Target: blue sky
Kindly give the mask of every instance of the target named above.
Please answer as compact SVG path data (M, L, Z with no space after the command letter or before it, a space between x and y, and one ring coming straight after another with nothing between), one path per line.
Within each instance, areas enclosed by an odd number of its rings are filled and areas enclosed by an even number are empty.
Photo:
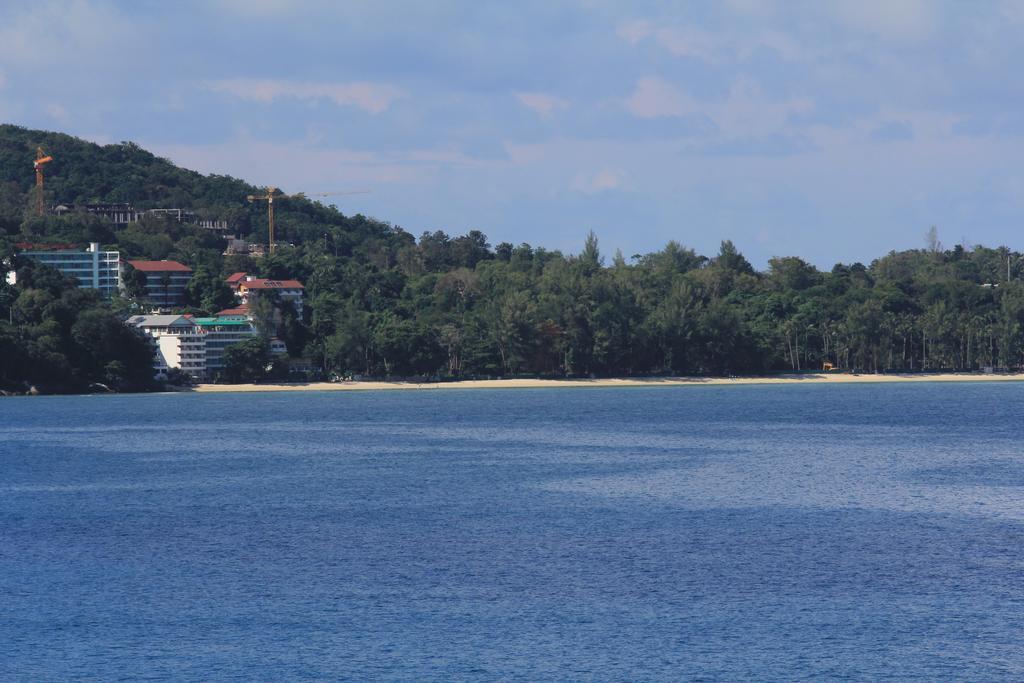
M576 253L592 228L607 254L652 252L672 238L709 254L727 237L760 267L774 255L799 255L823 268L921 246L931 224L945 242L1024 247L1019 231L1024 210L1024 40L1024 3L903 0L632 2L352 2L268 0L0 2L0 121L67 132L100 142L132 140L184 166L305 192L369 189L373 192L333 199L345 213L363 213L400 225L410 232L483 230L492 241L527 242Z

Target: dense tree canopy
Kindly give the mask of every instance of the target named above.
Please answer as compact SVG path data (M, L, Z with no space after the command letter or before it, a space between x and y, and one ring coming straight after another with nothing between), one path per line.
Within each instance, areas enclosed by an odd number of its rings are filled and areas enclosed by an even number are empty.
M34 385L48 391L81 391L100 384L114 390L141 390L153 387L153 353L148 341L136 331L124 324L123 319L95 290L81 289L52 268L26 262L18 270L18 287L0 284L0 388L20 390Z
M281 248L264 259L224 255L223 238L194 226L154 219L123 227L85 215L40 218L29 215L32 150L41 143L56 159L47 169L50 201L128 201L140 206L178 206L230 221L233 231L257 241L265 238L265 213L244 200L255 188L235 179L181 170L129 143L101 147L61 135L0 125L0 253L9 256L16 241L100 241L131 258L174 258L189 264L197 273L188 291L189 310L211 313L231 303L222 279L234 271L304 281L307 295L302 321L292 309L278 312L276 330L292 355L310 357L323 374L381 376L730 374L820 369L825 361L839 368L867 371L1019 367L1024 361L1024 270L1021 255L1006 248L942 247L935 230L928 231L924 249L891 253L869 264L838 264L826 273L794 256L772 258L766 272L758 272L730 240L708 258L672 240L660 251L626 258L602 255L597 235L587 234L576 257L527 244L491 246L480 230L453 237L438 229L416 238L399 227L304 200L286 200L278 209ZM0 378L9 383L26 367L45 367L38 375L133 381L133 365L112 350L122 342L108 322L130 303L104 304L91 293L57 287L36 269L14 288L0 288Z

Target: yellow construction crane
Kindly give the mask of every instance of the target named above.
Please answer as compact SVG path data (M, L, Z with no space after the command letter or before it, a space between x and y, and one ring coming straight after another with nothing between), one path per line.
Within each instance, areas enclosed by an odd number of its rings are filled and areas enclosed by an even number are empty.
M41 147L37 147L37 156L34 162L34 166L36 179L36 211L39 216L43 216L45 212L44 181L43 166L54 159L50 156L46 155Z
M275 235L274 202L289 199L304 199L312 197L320 197L361 194L368 193L369 190L348 191L306 194L302 192L291 195L280 193L278 188L268 185L262 195L247 195L248 202L266 201L268 206L268 253L272 255L275 250Z

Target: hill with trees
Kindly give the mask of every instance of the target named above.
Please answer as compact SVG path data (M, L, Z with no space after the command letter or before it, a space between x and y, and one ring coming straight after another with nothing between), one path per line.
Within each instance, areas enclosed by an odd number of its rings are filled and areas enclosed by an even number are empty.
M867 372L905 370L972 370L987 366L1017 369L1024 358L1024 268L1020 254L1005 247L941 247L933 230L922 249L889 253L868 265L839 263L823 272L794 255L772 258L766 271L758 272L728 239L716 254L705 257L673 240L657 253L605 258L593 233L586 237L579 254L569 255L524 243L491 245L481 231L453 237L439 230L415 236L397 226L306 200L289 200L278 205L278 251L271 257L224 256L224 239L199 227L155 218L118 226L88 215L32 216L32 157L39 144L56 159L47 168L47 203L129 202L139 208L172 206L229 222L233 232L259 243L266 240L265 207L249 205L244 197L259 190L239 179L187 171L130 143L100 146L61 134L0 125L0 258L11 259L16 242L100 242L127 258L176 259L195 269L186 311L212 313L232 302L223 278L239 270L274 279L296 278L306 284L305 319L286 318L281 334L292 356L312 358L322 375L383 377L720 375L820 369L823 363ZM51 367L80 382L117 379L124 386L136 386L135 360L84 347L87 323L99 327L132 311L130 300L101 301L90 293L57 287L51 275L30 276L0 290L0 384L13 385L45 376ZM80 311L74 320L61 311ZM126 343L110 337L110 347Z

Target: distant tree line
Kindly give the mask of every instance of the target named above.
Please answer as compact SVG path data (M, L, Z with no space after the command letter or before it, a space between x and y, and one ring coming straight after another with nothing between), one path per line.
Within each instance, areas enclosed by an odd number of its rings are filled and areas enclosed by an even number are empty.
M821 369L828 362L836 368L863 371L975 370L984 367L1019 368L1024 362L1024 284L1020 279L1019 255L1004 249L915 250L887 255L869 265L838 265L826 273L795 257L772 258L767 272L758 273L728 240L710 259L672 241L661 251L626 259L618 255L605 265L592 234L576 257L507 243L490 250L479 234L449 240L435 233L395 249L393 268L347 267L330 255L304 256L297 249L281 255L293 272L307 262L311 313L304 348L332 372L371 375L721 375Z

